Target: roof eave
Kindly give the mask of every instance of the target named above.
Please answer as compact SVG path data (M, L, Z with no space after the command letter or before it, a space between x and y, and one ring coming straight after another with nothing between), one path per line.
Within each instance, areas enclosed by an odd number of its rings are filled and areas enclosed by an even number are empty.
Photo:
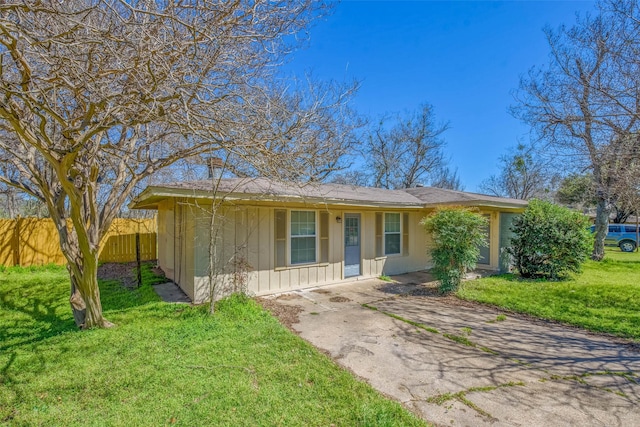
M463 201L440 202L436 203L425 203L424 208L434 208L444 206L455 206L484 207L491 208L523 210L527 207L528 203L521 203L499 202L494 201L472 200L467 200Z
M222 198L226 201L254 201L280 203L285 202L296 203L344 206L397 209L424 209L423 203L397 202L383 202L313 197L269 195L250 193L226 193ZM163 187L148 187L135 199L129 205L129 209L157 209L159 202L167 198L176 197L186 197L207 200L213 200L214 198L211 191L194 189L174 189Z

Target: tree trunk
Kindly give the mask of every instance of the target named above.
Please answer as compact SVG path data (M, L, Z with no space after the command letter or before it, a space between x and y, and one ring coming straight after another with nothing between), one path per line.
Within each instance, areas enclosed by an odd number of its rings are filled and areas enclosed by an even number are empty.
M628 219L633 213L632 209L627 208L623 208L615 207L614 205L615 212L615 216L613 220L613 222L617 224L621 224L626 223Z
M604 241L608 231L609 215L610 217L611 208L606 198L601 195L598 195L597 200L597 204L595 224L595 232L594 249L590 258L598 262L604 258Z
M76 325L80 328L84 329L88 329L96 327L102 328L106 328L114 326L111 322L107 321L103 316L100 294L97 278L98 257L97 253L89 259L85 258L83 265L81 270L68 267L71 283L71 290L70 303Z

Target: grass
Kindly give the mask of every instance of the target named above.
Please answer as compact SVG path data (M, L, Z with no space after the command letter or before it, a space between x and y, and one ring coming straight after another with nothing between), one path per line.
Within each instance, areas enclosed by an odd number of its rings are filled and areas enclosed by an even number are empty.
M413 321L392 313L379 310L378 308L369 304L363 303L362 307L369 309L373 311L377 311L390 317L401 321L411 325L417 328L436 334L441 333L437 329L430 327L418 322Z
M472 402L466 397L468 393L488 392L507 387L523 386L526 385L522 382L510 382L493 386L478 387L474 387L455 393L446 393L433 396L426 399L427 402L439 405L443 405L449 401L454 399L459 401L465 405L479 413L481 415L494 419L494 417L489 413L482 409Z
M592 331L608 333L635 340L640 340L640 253L624 253L617 250L609 250L602 262L589 261L584 265L583 272L568 280L560 281L525 280L513 275L503 275L484 278L464 283L457 295L461 298L490 304L517 312L529 314L546 319L558 321L581 327Z
M123 426L194 425L237 426L245 425L302 426L357 425L366 426L425 425L398 403L388 400L286 329L252 300L235 297L220 302L216 316L207 315L206 308L160 302L149 283L154 279L145 273L145 284L137 290L125 290L116 282L102 282L101 289L106 317L119 326L108 330L77 331L68 304L68 278L64 268L50 266L36 269L5 268L0 275L0 425L33 426Z

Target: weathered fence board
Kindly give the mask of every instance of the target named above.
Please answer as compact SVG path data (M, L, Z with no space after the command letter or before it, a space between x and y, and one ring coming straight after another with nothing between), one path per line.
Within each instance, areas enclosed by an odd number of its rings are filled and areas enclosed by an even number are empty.
M24 266L50 264L51 263L63 265L66 261L60 249L58 235L52 220L35 218L20 218L13 220L0 220L0 264L5 266L18 265ZM141 260L148 260L156 259L156 219L116 219L103 239L99 258L101 262L131 262L136 260L136 234L139 234Z

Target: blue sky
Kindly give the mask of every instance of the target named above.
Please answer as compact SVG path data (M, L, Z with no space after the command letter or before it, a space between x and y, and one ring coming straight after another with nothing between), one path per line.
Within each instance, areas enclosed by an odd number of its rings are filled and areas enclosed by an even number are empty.
M446 152L467 191L477 191L479 182L499 171L497 158L520 141L528 141L529 128L510 115L507 108L514 102L511 92L518 87L519 78L533 66L543 65L547 61L549 49L542 30L545 25L555 28L562 24L572 25L575 21L575 14L594 10L591 1L416 1L408 2L386 1L346 1L336 5L334 12L311 28L308 47L294 53L288 68L297 72L309 70L320 79L348 80L358 79L362 85L352 105L361 113L374 119L386 113L416 110L421 103L428 102L434 106L438 119L450 122L451 128L443 135L447 143Z

